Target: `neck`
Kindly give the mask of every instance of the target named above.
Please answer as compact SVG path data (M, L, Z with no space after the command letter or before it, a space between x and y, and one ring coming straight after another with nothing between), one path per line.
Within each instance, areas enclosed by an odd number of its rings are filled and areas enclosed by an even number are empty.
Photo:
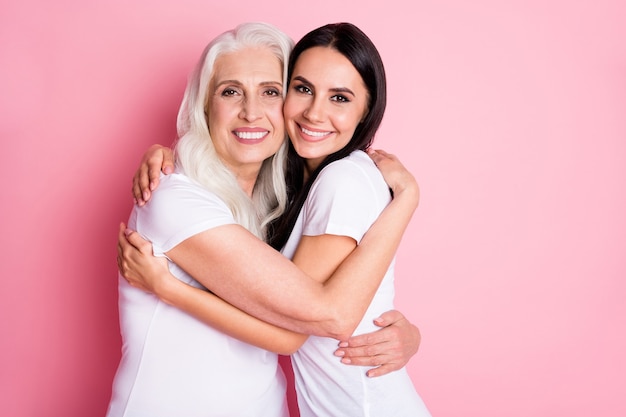
M304 168L304 184L309 179L312 174L319 166L323 160L325 158L316 158L314 159L305 159Z
M257 180L259 171L257 169L256 173L244 175L236 174L236 179L240 186L249 197L252 197L253 190Z
M252 197L252 193L259 174L261 169L262 163L246 164L235 166L226 162L227 161L222 160L227 167L233 174L242 190L250 197Z

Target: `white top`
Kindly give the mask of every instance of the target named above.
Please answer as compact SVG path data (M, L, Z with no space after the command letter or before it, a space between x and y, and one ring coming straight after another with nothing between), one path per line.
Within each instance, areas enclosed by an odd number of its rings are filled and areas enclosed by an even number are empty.
M113 383L113 392L107 417L161 417L183 416L284 417L288 415L285 400L285 380L277 361L277 355L239 341L209 327L189 315L130 285L120 276L119 283L119 302L120 324L123 342L121 361ZM160 185L144 207L134 206L128 225L154 244L154 255L161 256L186 239L200 232L222 225L235 223L232 213L216 195L195 184L186 176L179 173L161 177ZM179 279L194 286L202 288L201 284L169 261L170 271Z
M381 377L367 378L366 371L371 368L343 364L333 355L338 343L336 339L312 336L307 341L292 357L299 406L302 417L419 417L431 416L414 388L405 368ZM322 170L314 182L283 252L285 256L292 258L302 235L313 236L325 234L349 236L360 242L363 236L391 199L389 189L378 169L366 153L356 150L348 157L330 164ZM382 313L393 309L394 287L394 270L392 262L374 298L357 329L354 334L368 333L379 329L372 321Z

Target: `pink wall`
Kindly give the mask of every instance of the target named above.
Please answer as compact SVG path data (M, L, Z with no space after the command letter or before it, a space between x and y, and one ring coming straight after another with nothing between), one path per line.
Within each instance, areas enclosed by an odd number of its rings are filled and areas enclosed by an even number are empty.
M323 23L348 19L363 28L380 48L389 74L390 104L377 145L400 155L422 184L422 202L399 253L398 305L423 331L423 345L409 366L413 381L437 417L626 416L626 280L626 28L623 2L603 0L593 2L462 0L386 2L319 0L306 7L290 1L261 2L244 0L213 5L206 1L0 1L0 135L5 158L2 165L7 185L2 193L0 295L0 401L3 417L76 417L104 415L120 347L116 308L115 249L117 225L130 212L130 177L144 149L153 142L171 143L176 112L188 72L207 40L242 21L263 20L276 24L295 38Z

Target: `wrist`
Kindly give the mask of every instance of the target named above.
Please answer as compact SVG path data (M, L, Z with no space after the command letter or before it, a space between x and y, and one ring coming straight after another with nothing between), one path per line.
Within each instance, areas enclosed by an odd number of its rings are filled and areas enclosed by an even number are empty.
M153 293L161 300L166 303L170 305L175 305L177 289L182 282L174 277L168 272L162 272L159 276L154 285L153 289Z
M420 193L419 187L416 181L412 181L397 187L393 189L394 200L401 200L406 202L411 205L415 208L419 205Z

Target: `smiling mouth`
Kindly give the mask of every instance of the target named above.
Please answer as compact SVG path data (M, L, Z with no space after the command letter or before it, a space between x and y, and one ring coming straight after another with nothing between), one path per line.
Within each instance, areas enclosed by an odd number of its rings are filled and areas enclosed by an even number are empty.
M236 132L232 132L240 139L245 140L257 140L263 138L270 132L266 131L244 132L238 131L234 131Z
M332 132L324 131L317 131L319 132L309 130L305 128L302 126L300 126L301 131L305 134L312 137L319 138L330 135L331 133Z

